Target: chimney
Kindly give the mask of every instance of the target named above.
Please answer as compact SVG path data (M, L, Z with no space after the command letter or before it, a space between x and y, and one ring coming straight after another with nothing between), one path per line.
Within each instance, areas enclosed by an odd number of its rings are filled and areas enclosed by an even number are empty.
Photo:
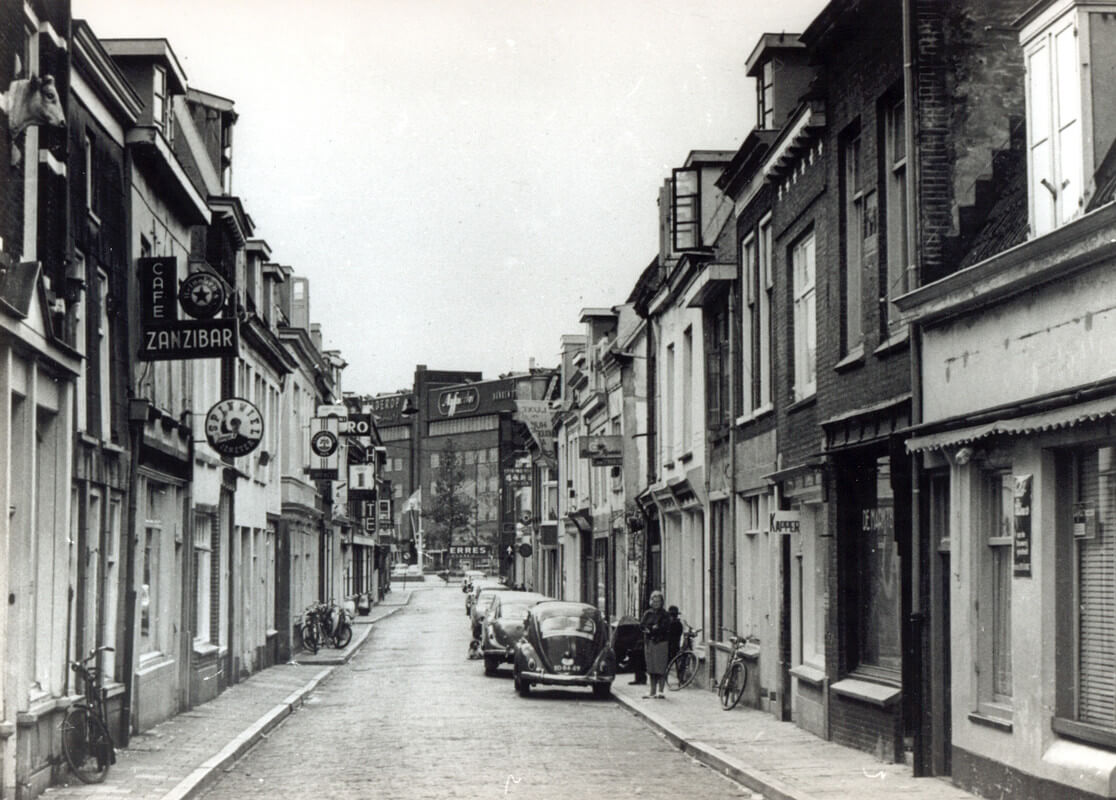
M311 339L316 349L320 352L322 352L323 343L322 338L321 325L318 323L312 323L309 325L310 335Z

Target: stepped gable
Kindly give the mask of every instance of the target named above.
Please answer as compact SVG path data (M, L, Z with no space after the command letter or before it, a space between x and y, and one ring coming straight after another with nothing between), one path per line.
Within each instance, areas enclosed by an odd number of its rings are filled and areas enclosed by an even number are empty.
M979 178L975 187L973 204L959 209L959 234L949 242L958 269L969 267L1025 241L1029 231L1028 218L1025 151L1024 138L1025 132L1023 120L1013 120L1011 126L1012 135L1009 148L993 154L991 175Z

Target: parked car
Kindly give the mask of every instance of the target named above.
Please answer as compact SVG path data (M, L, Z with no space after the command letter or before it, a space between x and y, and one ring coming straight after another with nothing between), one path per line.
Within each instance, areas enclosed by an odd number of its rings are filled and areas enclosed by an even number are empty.
M470 623L474 640L480 641L482 633L482 627L484 619L496 594L515 591L503 583L498 584L481 586L477 589L474 601L470 611Z
M600 611L592 605L567 601L550 600L540 602L529 609L521 638L514 648L513 669L516 691L525 698L534 684L564 686L590 686L597 698L608 698L616 672L616 659L609 643L609 629Z
M466 595L465 604L465 614L469 616L472 623L472 617L471 613L477 597L482 590L505 590L509 588L504 584L494 579L479 579L472 584L472 587Z
M482 620L480 642L485 665L485 673L489 675L495 674L500 664L513 662L514 646L522 635L528 610L537 603L550 599L545 595L532 592L516 591L501 591L492 593L493 600Z

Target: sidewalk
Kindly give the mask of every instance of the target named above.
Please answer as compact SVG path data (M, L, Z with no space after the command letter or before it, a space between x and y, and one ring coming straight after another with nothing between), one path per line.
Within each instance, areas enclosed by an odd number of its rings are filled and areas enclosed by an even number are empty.
M821 800L828 798L867 800L976 800L976 796L953 786L941 778L913 778L909 765L881 763L872 755L821 739L791 723L777 721L771 714L742 706L726 712L713 691L692 687L677 692L668 690L666 700L644 699L647 685L629 685L631 674L620 674L613 685L614 698L651 725L679 749L769 799L788 800Z
M125 796L139 800L182 800L199 795L228 766L302 704L305 697L332 672L332 665L345 663L365 641L375 622L393 614L409 602L412 591L394 590L366 616L356 616L353 641L342 651L320 652L323 661L306 661L300 653L291 662L268 668L231 687L211 701L169 719L146 732L133 735L128 748L118 750L116 762L103 784L87 785L76 782L47 789L43 796L56 800L90 799Z

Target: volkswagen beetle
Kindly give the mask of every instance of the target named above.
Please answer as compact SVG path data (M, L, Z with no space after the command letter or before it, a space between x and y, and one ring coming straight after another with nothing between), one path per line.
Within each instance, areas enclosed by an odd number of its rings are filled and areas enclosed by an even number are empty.
M590 686L597 698L608 698L616 672L616 659L609 643L609 629L600 611L594 606L577 602L550 600L540 602L528 610L523 635L516 646L513 658L513 671L516 690L522 696L527 696L534 684L562 686Z
M515 645L523 634L526 614L531 607L540 602L550 599L544 595L532 592L520 591L493 592L493 600L482 620L481 647L487 676L495 674L500 664L505 662L512 663Z

